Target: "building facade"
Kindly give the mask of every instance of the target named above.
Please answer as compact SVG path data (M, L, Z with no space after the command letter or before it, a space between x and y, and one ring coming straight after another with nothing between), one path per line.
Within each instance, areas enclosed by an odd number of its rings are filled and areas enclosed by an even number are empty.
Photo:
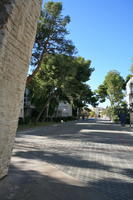
M57 112L57 116L60 117L68 117L72 116L72 106L67 102L63 102L62 100L59 104Z
M131 78L130 79L127 83L126 86L126 101L129 109L133 103L133 77Z
M21 106L19 118L20 118L24 120L24 119L26 116L30 116L32 112L33 109L37 109L36 108L33 104L32 106L29 95L30 92L29 89L26 88L24 94L24 96L21 102ZM64 101L60 101L56 112L54 115L56 116L54 117L68 117L72 116L72 108L71 104L67 103L69 102Z

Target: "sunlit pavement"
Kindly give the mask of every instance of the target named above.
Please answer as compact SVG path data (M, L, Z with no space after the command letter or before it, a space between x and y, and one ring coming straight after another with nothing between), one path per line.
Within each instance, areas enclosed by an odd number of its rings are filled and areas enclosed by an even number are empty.
M102 200L106 199L115 200L133 200L133 133L131 128L126 127L122 127L118 124L113 124L107 121L98 121L94 120L88 120L65 123L59 125L55 125L51 127L46 127L34 130L22 131L17 134L16 145L13 154L11 170L12 172L14 167L20 169L26 172L27 168L29 167L31 173L36 170L41 174L45 173L47 176L66 184L81 188L88 188L95 196L95 191L99 196L90 197L76 198L79 199ZM55 199L59 199L64 200L65 198L57 196ZM67 197L66 199L72 199L74 198ZM82 191L81 196L83 195L84 191Z

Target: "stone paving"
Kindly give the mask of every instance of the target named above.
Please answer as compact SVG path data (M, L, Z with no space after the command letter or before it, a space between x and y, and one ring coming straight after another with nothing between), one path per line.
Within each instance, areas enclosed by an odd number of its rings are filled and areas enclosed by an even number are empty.
M72 122L60 125L33 130L26 131L22 131L17 134L16 143L16 147L13 153L13 157L15 158L19 157L23 158L34 159L47 162L47 163L51 164L66 174L70 175L80 181L99 192L104 194L106 196L111 200L133 200L133 133L130 128L124 127L120 127L120 125L114 125L110 123L102 121L87 121L82 121Z

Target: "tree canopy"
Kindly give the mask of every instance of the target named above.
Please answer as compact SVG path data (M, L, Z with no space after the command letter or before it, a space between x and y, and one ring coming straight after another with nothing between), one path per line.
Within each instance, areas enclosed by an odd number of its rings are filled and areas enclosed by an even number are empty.
M90 78L91 74L94 70L91 66L91 60L85 60L84 58L75 56L77 51L71 40L67 38L68 34L67 26L70 21L70 16L62 16L62 3L58 2L48 1L44 6L44 8L42 9L40 18L38 22L37 32L32 55L31 65L34 70L31 76L28 77L27 81L27 85L31 92L31 101L35 106L38 113L37 119L38 121L47 109L47 114L50 113L50 114L54 113L56 108L61 100L70 102L73 106L74 109L81 108L87 104L91 104L96 105L97 99L95 93L92 92L90 88L86 83Z
M70 17L68 16L63 16L62 13L62 3L60 2L56 2L50 1L46 3L45 4L43 9L42 9L40 18L38 22L37 32L34 45L31 61L31 65L33 69L34 69L33 74L28 77L27 81L28 83L37 72L40 69L43 58L46 54L52 54L50 55L57 54L61 54L71 56L75 53L76 53L76 49L71 40L66 37L69 33L67 29L67 25L68 25L70 21Z
M55 105L54 103L53 113L60 100L67 101L72 104L74 108L80 107L81 108L87 104L93 104L93 106L96 102L96 99L94 94L86 83L89 80L90 76L94 69L90 67L91 62L90 61L80 57L73 57L65 55L49 55L48 53L48 55L44 57L41 68L42 70L38 72L31 82L30 82L29 86L31 93L31 98L32 102L36 107L41 116L43 112L48 104L51 105L51 100L53 103L53 98Z
M106 98L109 99L111 106L119 105L121 102L124 96L123 91L123 90L125 87L125 82L123 78L118 71L114 70L110 71L109 71L105 77L103 84L99 86L97 92L101 102L104 102Z

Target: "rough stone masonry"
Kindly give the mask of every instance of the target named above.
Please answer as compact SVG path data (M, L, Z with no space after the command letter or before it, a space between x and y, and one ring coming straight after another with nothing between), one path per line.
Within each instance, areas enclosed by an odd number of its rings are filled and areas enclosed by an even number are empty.
M7 173L15 137L20 109L20 103L23 96L26 81L26 77L28 69L29 61L30 58L35 36L37 24L37 20L40 13L41 0L0 0L0 178L4 177Z

